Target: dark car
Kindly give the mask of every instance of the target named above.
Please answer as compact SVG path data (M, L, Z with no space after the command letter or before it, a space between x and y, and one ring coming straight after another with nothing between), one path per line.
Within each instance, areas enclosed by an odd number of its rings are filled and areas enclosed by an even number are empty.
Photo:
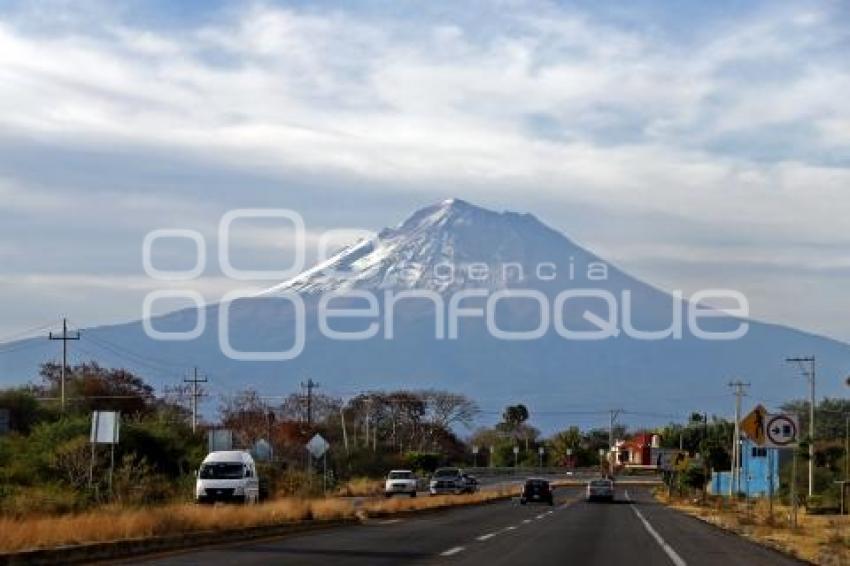
M478 480L473 476L465 473L462 475L464 482L465 487L464 491L468 493L476 493L479 489L479 484Z
M535 478L531 478L525 482L520 499L520 503L524 505L530 502L548 503L550 505L554 505L554 499L551 487L547 480Z
M586 501L602 501L613 502L615 497L615 485L613 480L608 478L603 478L599 479L595 479L588 482L586 490Z

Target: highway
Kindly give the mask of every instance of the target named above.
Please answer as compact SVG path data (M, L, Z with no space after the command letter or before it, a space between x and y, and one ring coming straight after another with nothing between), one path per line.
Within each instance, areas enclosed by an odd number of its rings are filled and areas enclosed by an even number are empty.
M561 488L556 491L556 505L521 505L515 500L389 519L372 519L359 525L336 528L276 539L173 553L133 562L158 565L229 564L346 565L414 564L480 565L567 564L596 565L629 564L675 566L694 565L750 566L800 564L794 560L741 538L724 532L655 502L646 487L620 485L615 503L589 503L584 501L582 488Z

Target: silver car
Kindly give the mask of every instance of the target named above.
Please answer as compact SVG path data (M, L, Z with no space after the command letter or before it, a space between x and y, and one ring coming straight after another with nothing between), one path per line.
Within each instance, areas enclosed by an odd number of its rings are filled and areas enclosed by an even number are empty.
M604 478L602 479L595 479L588 482L586 490L586 501L605 501L612 502L615 497L615 488L613 480Z
M450 494L461 494L468 490L467 483L462 470L455 468L439 468L434 472L429 485L429 495Z

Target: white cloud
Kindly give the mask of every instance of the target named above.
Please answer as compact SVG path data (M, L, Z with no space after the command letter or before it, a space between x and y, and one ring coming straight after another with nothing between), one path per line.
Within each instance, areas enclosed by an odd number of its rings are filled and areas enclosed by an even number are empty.
M199 161L280 175L293 173L362 181L414 192L431 185L435 200L459 191L467 197L508 202L524 191L544 203L586 203L613 214L668 215L735 234L747 243L733 254L709 242L689 254L687 233L680 249L650 229L641 235L640 258L699 258L756 263L761 258L788 267L799 262L813 270L846 264L846 256L828 245L843 238L850 211L849 100L839 94L850 90L846 20L828 11L790 4L727 21L707 22L687 40L651 29L639 30L590 14L542 3L464 17L446 8L441 16L406 19L362 12L284 9L258 4L197 27L157 30L109 20L68 28L67 33L37 34L28 27L0 23L0 126L7 134L77 147L133 146L189 154ZM190 222L206 234L213 234L218 216L177 189L164 196L138 195L131 179L122 179L126 202L111 196L100 205L139 212L131 221ZM26 171L19 171L21 181L0 183L0 197L18 209L67 206L62 197L25 183ZM763 241L788 238L789 233L808 245L824 245L817 254L794 250L779 255ZM256 244L277 245L275 234L255 232L251 237ZM784 145L766 158L762 152L779 141Z

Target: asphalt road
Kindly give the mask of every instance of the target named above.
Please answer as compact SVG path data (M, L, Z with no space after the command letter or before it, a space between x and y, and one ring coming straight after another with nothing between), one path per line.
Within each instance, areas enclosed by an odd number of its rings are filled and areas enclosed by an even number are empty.
M520 505L514 500L387 520L370 520L361 525L332 529L277 539L162 555L139 563L167 565L261 564L282 563L289 565L389 565L413 563L463 565L579 564L587 565L636 564L641 566L658 565L780 566L800 563L653 502L646 487L620 485L615 503L586 503L581 488L561 488L556 491L556 505Z

